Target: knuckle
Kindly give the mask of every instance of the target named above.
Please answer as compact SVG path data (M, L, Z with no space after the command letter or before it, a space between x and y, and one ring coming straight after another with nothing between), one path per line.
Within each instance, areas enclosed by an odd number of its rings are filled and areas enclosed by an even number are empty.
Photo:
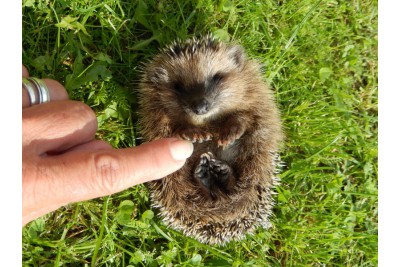
M96 116L93 110L87 105L82 102L78 101L73 101L74 105L73 103L74 107L73 108L76 113L77 114L78 114L82 117L90 119L96 119Z
M101 153L96 153L93 157L94 168L93 175L94 175L93 179L96 183L100 190L105 194L111 194L119 191L121 179L121 175L124 173L118 158L112 155L99 152Z
M95 114L93 110L88 106L82 102L78 101L72 101L73 105L72 107L67 110L67 114L72 114L66 116L72 116L70 117L71 121L71 124L75 123L81 125L81 127L89 127L92 131L96 131L98 126L97 123L97 119Z

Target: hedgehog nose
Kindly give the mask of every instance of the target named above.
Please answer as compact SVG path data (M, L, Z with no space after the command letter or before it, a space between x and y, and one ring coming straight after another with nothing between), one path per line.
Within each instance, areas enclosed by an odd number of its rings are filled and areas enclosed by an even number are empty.
M194 112L198 115L202 115L207 113L209 109L209 105L207 101L205 100L203 100L195 106L193 110L194 110Z

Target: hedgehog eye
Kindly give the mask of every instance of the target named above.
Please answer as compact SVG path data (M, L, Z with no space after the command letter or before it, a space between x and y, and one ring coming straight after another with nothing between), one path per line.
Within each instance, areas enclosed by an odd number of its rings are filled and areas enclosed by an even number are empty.
M223 73L218 72L212 76L212 84L214 84L214 85L218 84L222 81L223 81L225 77Z
M179 93L183 93L185 90L185 89L183 84L179 82L175 82L173 85L173 89L177 92Z
M207 92L214 91L217 87L225 78L225 74L220 72L217 72L217 73L210 77L205 84L205 88Z

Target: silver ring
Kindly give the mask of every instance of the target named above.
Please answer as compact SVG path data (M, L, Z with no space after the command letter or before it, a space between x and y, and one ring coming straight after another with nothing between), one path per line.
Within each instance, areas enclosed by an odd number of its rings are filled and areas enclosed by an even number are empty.
M28 78L23 78L22 80L23 88L27 91L29 98L30 102L30 106L47 102L51 101L50 100L50 96L48 88L43 80L34 77L30 77Z

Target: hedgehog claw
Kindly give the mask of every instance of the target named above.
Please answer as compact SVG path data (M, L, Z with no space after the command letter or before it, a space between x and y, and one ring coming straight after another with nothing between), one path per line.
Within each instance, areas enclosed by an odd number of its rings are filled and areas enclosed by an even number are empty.
M222 191L229 192L231 186L234 181L234 177L232 174L230 166L226 162L215 159L214 155L210 152L201 154L199 163L194 172L194 177L198 179L203 186L207 189L211 196L214 196L213 188L216 186L220 188Z
M190 141L194 143L202 143L206 141L210 141L212 138L212 134L197 128L187 128L183 129L179 129L175 132L175 136L176 136L182 139Z

